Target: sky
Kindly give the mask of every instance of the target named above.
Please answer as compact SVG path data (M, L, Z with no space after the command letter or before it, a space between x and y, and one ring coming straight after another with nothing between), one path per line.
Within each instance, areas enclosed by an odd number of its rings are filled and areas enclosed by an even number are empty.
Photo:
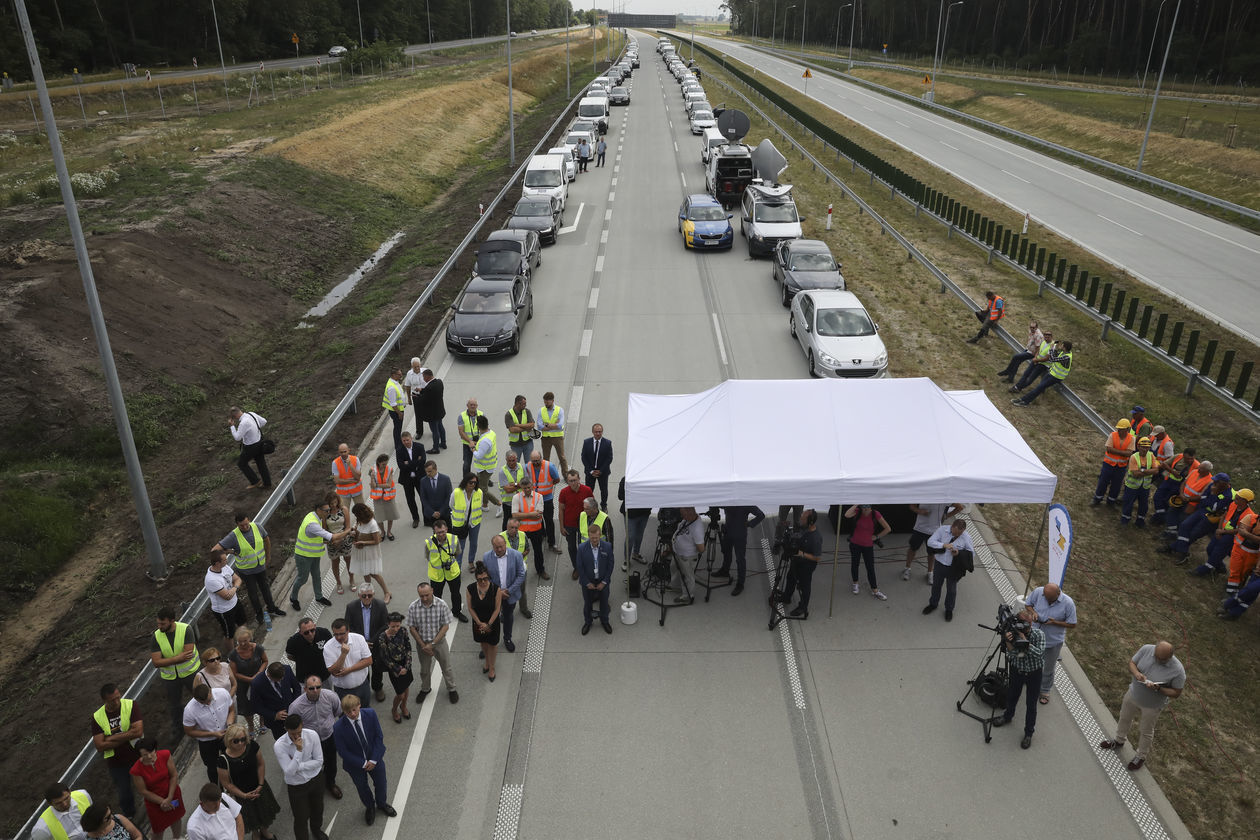
M624 11L629 14L695 14L715 16L719 13L719 0L626 0L624 9L621 4L622 0L618 0L614 3L609 0L604 1L595 5L606 8L613 8L618 11ZM581 3L574 3L574 8L579 8Z

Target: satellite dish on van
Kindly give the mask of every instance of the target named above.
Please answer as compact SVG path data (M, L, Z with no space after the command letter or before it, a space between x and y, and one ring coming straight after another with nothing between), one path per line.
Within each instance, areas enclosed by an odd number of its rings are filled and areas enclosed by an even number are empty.
M716 119L716 125L719 131L729 143L737 143L745 137L751 128L750 118L741 111L733 109L724 109Z
M784 156L779 152L770 139L766 137L753 151L751 156L754 169L758 177L769 183L778 184L780 175L786 170L788 162Z

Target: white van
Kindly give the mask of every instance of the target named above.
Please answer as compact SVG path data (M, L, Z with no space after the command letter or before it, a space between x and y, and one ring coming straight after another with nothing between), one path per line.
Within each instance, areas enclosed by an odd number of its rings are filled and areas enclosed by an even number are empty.
M609 99L605 97L598 97L592 96L580 99L577 108L577 114L579 118L594 120L598 124L600 134L606 133L608 128L609 106Z
M701 159L702 163L707 164L713 149L724 144L726 140L720 131L715 127L710 127L704 129L701 135Z
M527 164L522 192L522 197L547 196L557 198L563 211L567 201L568 193L568 181L564 156L557 154L534 155Z

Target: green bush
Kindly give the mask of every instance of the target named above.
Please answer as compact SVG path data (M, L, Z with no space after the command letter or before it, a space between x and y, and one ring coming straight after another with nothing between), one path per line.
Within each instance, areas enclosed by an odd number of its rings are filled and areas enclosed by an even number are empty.
M349 66L352 73L367 75L380 73L383 65L387 67L396 66L402 63L404 58L403 49L405 45L400 41L379 41L362 48L354 49L349 56Z
M3 585L6 590L19 593L31 593L51 575L72 555L86 535L86 525L78 507L68 498L13 487L0 490L0 505L12 515L12 522L21 523L20 528L8 529L0 536L0 554L6 558L6 572Z

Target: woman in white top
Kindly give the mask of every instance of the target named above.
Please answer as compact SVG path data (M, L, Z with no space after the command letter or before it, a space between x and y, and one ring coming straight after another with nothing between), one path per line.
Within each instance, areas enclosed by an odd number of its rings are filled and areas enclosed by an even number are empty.
M351 590L355 590L355 580L350 561L353 546L351 538L347 537L341 540L334 540L329 542L327 550L335 580L337 594L343 594L344 590L341 578L340 565L344 560ZM330 492L325 498L325 502L330 505L330 511L324 521L323 528L335 534L347 529L347 510L339 495Z
M390 603L392 596L383 577L383 562L381 546L382 532L379 524L375 519L372 508L362 503L353 505L352 512L356 520L356 525L352 534L355 551L355 566L364 579L374 579L382 589L385 605Z
M201 660L203 667L194 677L194 686L198 681L205 682L211 689L222 688L235 698L237 689L236 680L229 666L224 664L218 650L212 646L202 651Z

